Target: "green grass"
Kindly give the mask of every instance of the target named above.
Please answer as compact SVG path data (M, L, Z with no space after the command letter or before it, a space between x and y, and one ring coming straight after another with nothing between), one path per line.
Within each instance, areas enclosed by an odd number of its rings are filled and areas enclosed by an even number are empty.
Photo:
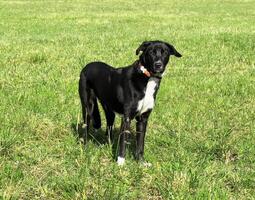
M220 1L214 0L176 1L146 1L142 0L135 2L121 0L105 1L16 1L0 1L0 165L0 199L228 199L254 199L255 187L255 29L255 2L238 0ZM72 128L80 121L80 104L77 90L79 73L83 66L90 61L102 60L115 66L124 66L130 64L136 59L135 50L143 40L165 40L173 44L183 55L182 59L172 58L158 94L157 102L149 121L145 150L145 158L152 163L152 168L145 168L134 161L132 154L132 144L128 150L127 161L124 167L118 167L114 161L115 153L110 146L104 143L105 136L94 135L99 141L91 139L85 147L77 141L76 131ZM116 138L120 121L118 117L116 124Z

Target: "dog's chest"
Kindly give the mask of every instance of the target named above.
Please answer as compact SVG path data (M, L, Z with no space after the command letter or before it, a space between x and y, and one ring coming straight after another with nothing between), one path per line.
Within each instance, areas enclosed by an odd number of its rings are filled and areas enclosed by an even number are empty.
M148 82L145 90L145 94L143 98L142 99L138 101L137 110L139 114L139 115L146 112L146 111L150 110L154 107L155 101L154 95L156 91L157 83L154 78L150 78Z

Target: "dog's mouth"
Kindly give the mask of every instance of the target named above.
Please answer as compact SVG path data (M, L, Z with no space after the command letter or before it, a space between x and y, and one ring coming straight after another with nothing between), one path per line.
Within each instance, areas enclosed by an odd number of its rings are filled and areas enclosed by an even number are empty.
M151 77L162 78L163 72L151 72Z
M158 70L160 69L156 70L154 70L154 69L150 71L150 73L151 77L162 78L164 70Z
M159 61L154 62L152 69L152 72L156 74L161 73L163 73L164 69L164 65L162 61L161 60L157 60Z
M162 74L163 72L163 68L162 70L160 69L156 69L155 71L155 69L151 71L151 73L156 74Z
M150 71L153 75L154 74L158 75L163 74L164 70L164 69L163 65L161 68L154 68Z

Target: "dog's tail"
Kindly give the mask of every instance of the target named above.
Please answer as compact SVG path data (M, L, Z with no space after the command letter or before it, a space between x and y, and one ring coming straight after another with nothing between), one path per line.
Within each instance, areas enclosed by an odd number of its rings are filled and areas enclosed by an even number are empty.
M91 119L94 128L97 129L101 128L101 119L98 107L97 98L92 88L88 85L85 73L81 73L79 84L79 91L81 102L83 115L84 123L87 124L88 127Z

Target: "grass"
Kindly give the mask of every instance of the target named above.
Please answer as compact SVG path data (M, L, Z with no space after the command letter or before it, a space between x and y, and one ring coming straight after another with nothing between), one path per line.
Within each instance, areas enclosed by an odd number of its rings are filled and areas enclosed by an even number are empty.
M146 1L142 0L135 2L121 0L93 1L17 1L0 1L0 100L0 199L254 199L255 187L255 55L255 28L254 19L255 2L234 0L226 1L209 0L181 1ZM182 59L172 58L158 94L156 106L150 118L145 147L145 158L152 163L152 168L144 168L134 161L132 154L133 145L129 146L126 165L120 169L114 161L115 152L105 143L106 139L103 134L94 136L85 147L77 141L77 135L74 126L80 121L80 104L77 90L79 73L83 66L90 61L102 60L115 66L124 66L130 64L136 59L135 50L142 41L156 39L165 40L173 44L183 55ZM116 122L116 140L120 120Z

